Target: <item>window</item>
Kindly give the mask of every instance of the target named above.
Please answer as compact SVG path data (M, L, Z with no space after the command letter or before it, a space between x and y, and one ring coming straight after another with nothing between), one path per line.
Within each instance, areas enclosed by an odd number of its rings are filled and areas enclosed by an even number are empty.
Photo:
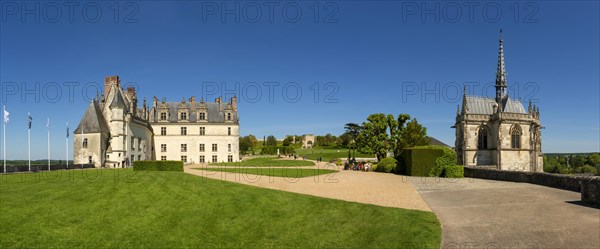
M135 139L132 135L131 140L131 149L134 150L135 148Z
M206 113L202 112L200 112L199 115L199 120L206 120Z
M167 118L167 113L165 112L161 112L160 115L160 120L166 120Z
M181 135L187 135L187 127L181 127L180 130Z
M199 134L201 135L205 135L205 127L200 127L199 130Z
M232 155L228 155L228 162L233 162L233 156Z
M212 150L213 152L217 152L218 146L217 148L217 144L212 144Z
M227 120L231 120L232 118L232 114L231 113L227 113Z
M138 161L142 160L141 157L141 155L138 155Z
M181 144L181 152L187 152L187 144Z
M231 127L228 127L228 135L231 135Z
M510 131L511 137L511 148L516 149L520 149L521 147L521 130L520 126L516 125L514 125L511 129L511 133Z
M181 161L183 162L187 162L187 156L181 156Z
M167 145L165 144L161 144L161 152L167 152Z
M205 144L199 144L199 150L200 152L204 152L205 150Z
M217 163L218 162L217 159L217 155L213 155L212 157L212 161L213 163Z
M165 156L161 156L161 160L164 161L168 160L167 159L167 157Z
M181 112L180 115L180 120L187 120L187 112Z
M92 164L93 163L92 159L92 156L89 156L88 159L88 164Z
M477 148L480 149L487 149L488 147L488 133L487 129L483 126L479 128L478 135L478 144Z
M231 144L228 144L228 152L231 152L231 148L232 148Z
M167 134L167 132L166 127L161 127L161 135L163 135L163 136Z
M84 148L88 148L88 140L89 139L85 138L84 137L82 147Z
M201 155L200 157L199 155L199 162L201 163L205 163L205 156Z

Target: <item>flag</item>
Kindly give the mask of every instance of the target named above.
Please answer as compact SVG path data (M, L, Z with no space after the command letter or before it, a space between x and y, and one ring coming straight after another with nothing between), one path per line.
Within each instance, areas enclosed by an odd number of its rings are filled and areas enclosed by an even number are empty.
M49 124L50 120L49 122L49 116L47 119L47 128L49 128Z
M28 129L31 129L32 119L31 115L30 114L29 112L28 115Z
M6 125L9 121L9 112L6 111L5 106L4 109L4 122Z
M69 138L69 126L67 121L66 126L66 138Z

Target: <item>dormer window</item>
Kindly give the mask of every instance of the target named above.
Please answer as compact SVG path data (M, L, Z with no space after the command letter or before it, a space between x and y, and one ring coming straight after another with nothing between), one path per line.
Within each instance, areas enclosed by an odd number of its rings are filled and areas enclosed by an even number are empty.
M199 120L206 120L206 113L204 112L200 112L199 115Z
M187 112L181 112L180 115L180 120L187 120Z
M167 113L165 112L161 112L160 115L160 120L167 120Z
M230 121L232 120L232 114L231 113L227 113L227 120Z

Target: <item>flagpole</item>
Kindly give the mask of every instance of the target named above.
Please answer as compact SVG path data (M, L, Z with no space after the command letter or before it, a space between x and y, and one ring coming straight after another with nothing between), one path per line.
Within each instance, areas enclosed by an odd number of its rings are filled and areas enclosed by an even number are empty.
M30 113L28 113L28 171L31 171L31 161L30 138L31 119Z
M4 117L3 131L4 135L3 142L3 150L4 170L5 174L7 172L6 169L6 109L4 104L3 106L3 113L5 117Z
M50 135L49 122L49 118L48 116L47 126L48 130L47 128L48 134L48 171L50 171Z
M66 143L66 169L68 169L68 158L69 160L68 153L68 138L69 132L68 121L67 124L67 128Z

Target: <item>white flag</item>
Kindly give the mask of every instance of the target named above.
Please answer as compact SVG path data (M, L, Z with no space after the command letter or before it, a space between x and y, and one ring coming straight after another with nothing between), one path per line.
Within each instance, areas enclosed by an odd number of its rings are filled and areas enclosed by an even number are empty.
M9 122L9 112L6 111L6 109L4 109L4 120L5 124Z

